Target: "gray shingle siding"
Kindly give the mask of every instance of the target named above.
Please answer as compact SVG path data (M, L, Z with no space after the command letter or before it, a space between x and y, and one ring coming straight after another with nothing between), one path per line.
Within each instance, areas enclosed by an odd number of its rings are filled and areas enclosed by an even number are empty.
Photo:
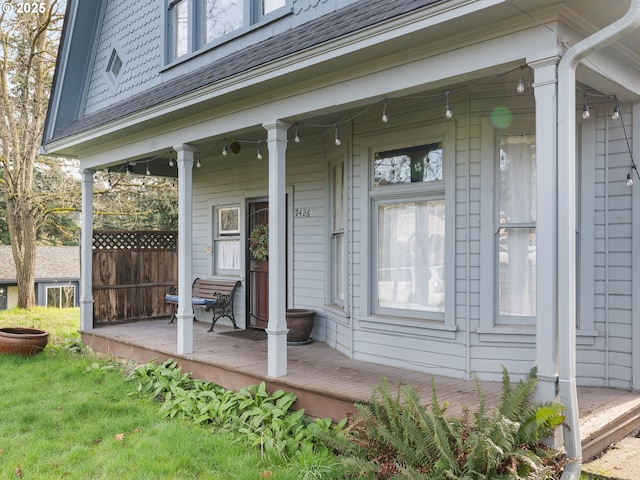
M110 0L107 5L97 50L84 110L85 115L98 111L112 103L148 89L152 85L157 85L160 81L160 72L163 57L162 32L163 27L162 12L155 0L137 1L133 9L127 0ZM114 47L123 61L123 66L116 83L109 78L106 69Z

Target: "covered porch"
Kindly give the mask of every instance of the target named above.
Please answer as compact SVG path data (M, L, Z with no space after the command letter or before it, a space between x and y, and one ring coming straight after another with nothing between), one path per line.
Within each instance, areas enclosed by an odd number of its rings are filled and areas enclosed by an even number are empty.
M97 351L141 363L172 358L178 362L184 372L190 372L194 377L210 381L234 390L265 381L270 392L281 388L298 396L296 408L304 408L307 414L316 417L330 417L338 422L354 409L354 402L369 400L375 386L385 377L392 386L402 383L411 385L420 395L426 405L430 402L433 381L439 401L449 403L448 410L452 416L460 413L464 407L475 408L478 403L476 384L472 381L433 375L348 359L320 341L301 346L289 346L287 350L288 360L294 366L285 377L273 378L267 374L267 339L249 339L227 334L233 328L224 324L216 325L215 332L207 332L208 322L194 322L194 352L187 354L176 353L177 326L164 320L153 320L88 329L81 332L83 341ZM620 389L596 387L578 387L578 400L581 438L584 460L590 459L612 444L640 427L640 394ZM496 382L479 382L489 407L500 402L501 384Z

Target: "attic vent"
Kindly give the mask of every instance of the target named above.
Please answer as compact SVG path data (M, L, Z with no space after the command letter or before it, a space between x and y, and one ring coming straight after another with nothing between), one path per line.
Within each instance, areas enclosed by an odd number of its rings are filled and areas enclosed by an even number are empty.
M123 63L116 50L114 48L107 66L107 72L111 74L114 80L117 79L120 73Z

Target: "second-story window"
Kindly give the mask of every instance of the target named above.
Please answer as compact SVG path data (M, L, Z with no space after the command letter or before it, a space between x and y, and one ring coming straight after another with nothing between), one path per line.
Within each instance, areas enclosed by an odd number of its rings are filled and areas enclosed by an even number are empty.
M172 13L173 47L172 52L173 58L177 58L189 52L189 0L181 0L177 2L172 2Z
M169 49L171 61L198 50L235 32L239 32L265 20L286 12L285 7L293 0L173 0L168 3L169 17L169 37L172 43Z
M244 17L243 12L244 0L205 0L203 3L203 10L202 14L203 20L203 36L204 43L208 43L233 31L242 27Z

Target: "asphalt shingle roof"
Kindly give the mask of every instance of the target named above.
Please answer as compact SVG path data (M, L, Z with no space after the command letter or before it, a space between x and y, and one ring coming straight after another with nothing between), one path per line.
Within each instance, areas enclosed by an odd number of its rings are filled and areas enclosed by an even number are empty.
M80 256L79 247L75 246L36 246L36 257L35 280L62 280L79 279L80 275ZM16 271L11 249L12 246L0 245L0 283L16 283Z
M200 69L190 72L81 118L61 129L51 141L74 135L149 108L171 99L265 64L278 59L344 36L413 11L445 0L359 0L341 9L323 16L222 58Z

